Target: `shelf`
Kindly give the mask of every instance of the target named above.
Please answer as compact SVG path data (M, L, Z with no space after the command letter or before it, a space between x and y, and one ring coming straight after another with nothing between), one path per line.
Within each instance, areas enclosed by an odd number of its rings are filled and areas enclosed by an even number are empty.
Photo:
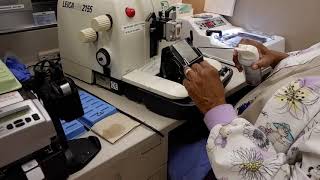
M0 35L5 35L10 34L23 32L37 30L48 28L57 27L57 24L51 24L47 25L33 25L21 27L10 29L4 30L0 30Z

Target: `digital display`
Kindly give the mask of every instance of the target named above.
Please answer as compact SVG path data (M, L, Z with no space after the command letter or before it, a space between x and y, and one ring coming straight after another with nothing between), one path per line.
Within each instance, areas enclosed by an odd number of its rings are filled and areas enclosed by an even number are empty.
M3 123L11 120L16 119L19 117L21 117L27 114L28 113L28 109L23 109L23 110L16 112L0 118L0 123Z
M173 45L173 46L182 57L184 59L189 63L190 63L194 60L198 58L198 55L186 41L180 41L174 44Z

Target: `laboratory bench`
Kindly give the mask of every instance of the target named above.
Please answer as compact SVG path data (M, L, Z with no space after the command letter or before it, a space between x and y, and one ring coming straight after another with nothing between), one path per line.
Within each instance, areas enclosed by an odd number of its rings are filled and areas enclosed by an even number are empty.
M119 140L116 143L112 144L99 137L102 146L101 150L95 158L84 168L80 171L70 176L70 179L88 179L92 180L105 179L111 180L132 179L132 180L153 179L156 177L160 179L166 179L167 169L166 165L167 161L168 139L168 133L183 123L183 121L179 121L167 118L156 114L148 110L143 104L139 104L133 101L128 100L126 97L115 94L103 88L85 83L81 81L74 79L75 83L81 88L109 103L116 107L116 108L125 112L136 118L141 120L150 125L161 132L166 137L162 137L149 129L141 125L134 129ZM96 135L92 132L89 132L82 136Z
M150 125L161 132L165 136L162 137L146 127L142 125L137 127L113 144L110 143L98 136L102 147L101 150L93 160L84 168L69 177L70 180L98 180L102 179L115 180L160 180L167 179L168 144L169 132L182 125L185 121L180 121L164 117L149 111L143 104L139 104L126 98L125 96L120 96L109 91L101 87L95 85L91 85L76 79L73 79L78 86L94 95L111 104L120 110ZM245 86L243 73L239 73L234 67L230 67L233 69L234 73L233 77L226 88L226 95L229 96ZM82 137L93 135L97 136L97 135L90 131L85 134Z

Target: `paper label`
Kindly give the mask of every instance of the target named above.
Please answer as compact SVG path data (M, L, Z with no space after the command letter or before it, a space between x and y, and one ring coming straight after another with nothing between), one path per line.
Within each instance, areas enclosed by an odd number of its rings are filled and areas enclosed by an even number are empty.
M131 24L123 26L122 29L125 34L130 34L144 30L145 26L145 22L138 22L140 23Z
M44 12L40 12L34 13L33 14L34 21L36 25L44 25L55 24L57 23L56 18L55 12L53 11L48 11Z
M110 84L111 89L113 89L117 91L119 90L119 88L118 83L111 81Z
M89 4L85 4L69 1L62 1L62 7L65 8L72 9L80 11L87 13L92 13L94 8L94 6Z
M24 4L16 4L14 5L0 6L0 11L15 10L20 9L24 9L25 8Z

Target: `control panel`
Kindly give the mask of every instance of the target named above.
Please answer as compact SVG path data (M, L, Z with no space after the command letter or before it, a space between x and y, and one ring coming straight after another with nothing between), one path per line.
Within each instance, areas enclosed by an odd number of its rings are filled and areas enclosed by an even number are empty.
M27 100L8 105L0 108L0 153L2 155L0 162L0 167L3 167L37 151L51 144L51 139L57 135L50 117L40 102L36 99L29 99Z
M0 109L0 137L13 133L20 130L24 128L27 128L34 125L38 123L42 123L43 121L47 121L43 116L36 106L33 102L32 100L28 100L7 106L4 107Z
M226 24L223 19L219 17L214 17L216 18L210 18L197 21L195 23L201 30L205 30L218 27L221 26L226 25Z

